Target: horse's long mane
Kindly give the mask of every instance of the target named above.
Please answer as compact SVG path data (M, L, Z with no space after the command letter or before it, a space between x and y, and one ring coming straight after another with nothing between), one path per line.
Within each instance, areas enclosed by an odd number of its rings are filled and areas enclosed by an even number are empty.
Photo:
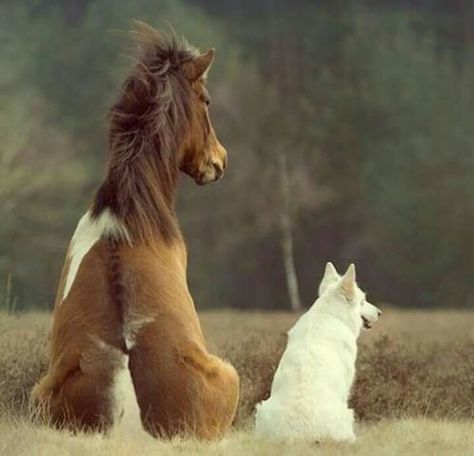
M92 207L92 217L97 217L107 208L125 225L132 241L147 242L160 235L166 240L173 239L179 232L173 205L173 195L179 170L176 155L192 115L191 102L191 87L181 67L183 63L190 61L197 53L183 40L177 39L175 35L164 34L140 22L136 22L131 34L138 45L137 60L133 70L124 83L120 96L110 111L110 134L109 139L110 159L106 178L96 194Z

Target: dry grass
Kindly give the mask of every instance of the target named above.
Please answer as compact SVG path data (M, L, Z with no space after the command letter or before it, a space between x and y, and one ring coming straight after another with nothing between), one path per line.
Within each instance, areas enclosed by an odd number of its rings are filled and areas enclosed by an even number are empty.
M474 313L469 312L441 311L425 312L388 309L374 329L361 335L356 384L353 391L352 404L359 418L369 420L418 416L455 419L474 418ZM209 335L214 348L231 361L240 373L242 382L241 401L237 419L238 424L244 423L250 415L255 403L267 397L273 375L286 343L285 331L294 323L296 316L288 313L224 313L214 312L205 315L203 319L204 331Z
M286 313L206 312L201 315L203 327L212 349L231 361L240 373L242 382L241 400L235 424L236 431L221 443L210 446L188 441L178 441L166 444L137 437L128 441L88 436L71 436L32 424L25 404L31 387L46 368L47 329L51 318L45 314L29 313L12 320L10 316L0 314L0 410L0 455L39 454L83 454L86 445L89 454L116 454L155 453L158 447L165 455L180 452L215 454L298 454L382 454L427 454L445 454L474 455L474 313L445 311L424 312L387 309L377 327L361 336L357 379L353 393L352 403L362 424L361 437L353 448L327 445L320 447L298 444L276 444L254 440L249 431L254 404L268 395L273 374L285 345L285 332L294 322L297 316ZM68 450L58 450L66 445Z
M255 438L251 432L242 430L234 432L221 441L209 444L188 440L177 439L170 442L162 442L140 436L105 438L98 435L72 435L64 432L60 433L44 427L35 427L23 421L13 425L0 422L0 454L7 456L88 456L176 455L176 454L240 456L244 455L273 456L278 455L349 456L375 455L392 456L410 455L423 456L472 456L474 447L473 423L434 421L422 419L409 420L385 421L361 429L359 438L354 445L330 444L313 444L301 442L272 442Z

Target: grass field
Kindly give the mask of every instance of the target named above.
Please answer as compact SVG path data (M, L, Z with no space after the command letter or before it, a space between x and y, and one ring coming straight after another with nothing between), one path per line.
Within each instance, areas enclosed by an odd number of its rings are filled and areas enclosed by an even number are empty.
M474 313L457 311L404 311L385 308L382 318L373 330L363 333L360 339L357 379L353 391L352 404L358 418L358 441L352 446L330 444L314 445L299 443L275 443L255 439L251 434L253 406L268 395L273 374L285 345L285 332L298 317L289 313L205 312L201 314L203 328L211 349L230 360L240 373L242 385L240 404L233 432L221 442L210 444L181 440L163 443L138 435L104 438L100 436L73 435L52 430L32 421L27 405L28 392L47 366L47 331L51 322L48 314L32 313L15 316L0 313L0 456L29 455L87 455L172 454L240 454L409 455L453 455L474 456Z

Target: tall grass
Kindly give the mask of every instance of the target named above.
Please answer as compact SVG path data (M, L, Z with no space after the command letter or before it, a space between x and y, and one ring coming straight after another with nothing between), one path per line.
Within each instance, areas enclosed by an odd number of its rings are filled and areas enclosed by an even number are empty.
M15 311L17 302L12 293L12 277L9 273L5 280L3 288L4 289L0 288L0 332L6 330L16 317Z
M388 418L425 417L440 419L474 419L474 324L474 318L472 313L388 311L384 313L377 328L363 335L360 342L356 381L353 390L351 402L359 419L366 421L375 421ZM296 320L296 315L280 313L207 312L200 316L212 350L231 361L241 376L241 397L235 424L238 429L251 423L255 404L269 395L272 378L286 343L286 332ZM34 384L47 367L47 333L49 318L45 313L24 314L0 334L0 406L12 410L19 416L26 416L28 395Z

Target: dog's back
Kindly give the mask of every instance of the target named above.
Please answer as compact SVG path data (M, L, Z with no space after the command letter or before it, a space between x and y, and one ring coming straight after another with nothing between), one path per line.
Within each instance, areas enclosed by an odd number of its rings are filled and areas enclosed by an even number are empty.
M327 438L339 441L353 441L355 437L353 430L353 411L347 407L347 403L355 372L355 364L357 353L357 340L364 318L362 314L362 302L354 302L366 298L355 283L355 270L350 268L344 277L339 276L333 266L329 263L320 287L320 296L310 309L300 318L288 334L288 343L274 377L270 397L256 406L256 433L270 437L281 439L299 438L319 441Z
M288 343L273 380L270 398L257 406L256 423L256 432L264 435L286 439L290 438L321 439L329 436L341 440L353 440L352 429L353 415L346 405L347 399L354 375L354 364L356 353L356 337L335 319L317 314L316 309L312 309L299 320L289 333Z

